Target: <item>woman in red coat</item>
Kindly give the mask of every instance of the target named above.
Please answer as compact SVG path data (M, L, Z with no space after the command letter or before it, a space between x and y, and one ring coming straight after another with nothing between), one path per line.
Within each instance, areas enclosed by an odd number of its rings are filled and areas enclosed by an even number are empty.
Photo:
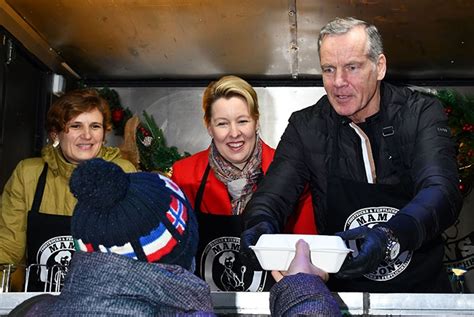
M262 141L258 135L259 119L258 99L255 90L244 80L235 76L226 76L215 82L210 83L203 95L204 121L212 141L209 148L177 162L173 166L172 178L184 192L193 206L198 217L200 237L198 253L196 257L197 273L211 286L211 290L234 291L259 291L268 290L274 282L270 274L265 271L252 271L241 264L239 258L240 238L242 223L242 212L257 186L259 181L265 174L274 156L274 150ZM305 234L316 234L316 230L311 198L308 191L301 199L294 217L287 220L286 232Z

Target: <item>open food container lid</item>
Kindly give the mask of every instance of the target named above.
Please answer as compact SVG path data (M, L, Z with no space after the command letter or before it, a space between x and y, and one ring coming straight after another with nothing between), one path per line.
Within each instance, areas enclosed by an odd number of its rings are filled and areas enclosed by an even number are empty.
M271 270L286 271L295 255L296 243L299 239L305 240L309 245L311 253L311 260L314 265L329 273L337 273L342 265L348 253L353 250L347 248L342 238L338 236L320 235L279 234L262 234L255 246L250 246L254 251L261 265L264 270Z

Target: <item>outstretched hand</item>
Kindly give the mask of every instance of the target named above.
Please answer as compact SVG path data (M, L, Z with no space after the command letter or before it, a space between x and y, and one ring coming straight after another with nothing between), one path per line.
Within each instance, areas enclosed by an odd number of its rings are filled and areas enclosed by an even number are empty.
M319 276L326 282L329 278L328 273L320 269L312 264L311 259L311 254L309 246L307 242L302 239L299 239L296 244L296 251L295 256L291 262L287 271L271 271L273 277L277 282L281 280L284 276L290 275L294 275L300 273L305 273Z

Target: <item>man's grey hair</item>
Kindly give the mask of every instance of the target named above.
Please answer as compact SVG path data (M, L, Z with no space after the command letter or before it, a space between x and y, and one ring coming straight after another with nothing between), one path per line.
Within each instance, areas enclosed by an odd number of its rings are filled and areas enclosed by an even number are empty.
M326 36L331 35L339 35L347 33L355 27L360 26L364 26L367 36L368 40L368 44L367 53L369 58L372 62L376 63L380 54L383 54L383 47L382 38L376 27L364 21L356 19L352 17L345 18L337 18L325 25L321 30L319 34L318 43L318 53L320 57L320 50L322 41Z

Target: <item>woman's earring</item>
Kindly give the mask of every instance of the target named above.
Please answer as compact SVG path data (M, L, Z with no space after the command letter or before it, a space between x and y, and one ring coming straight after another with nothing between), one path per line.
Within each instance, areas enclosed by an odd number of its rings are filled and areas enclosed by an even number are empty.
M60 143L58 139L57 139L53 142L52 146L55 148L57 148L58 147Z

